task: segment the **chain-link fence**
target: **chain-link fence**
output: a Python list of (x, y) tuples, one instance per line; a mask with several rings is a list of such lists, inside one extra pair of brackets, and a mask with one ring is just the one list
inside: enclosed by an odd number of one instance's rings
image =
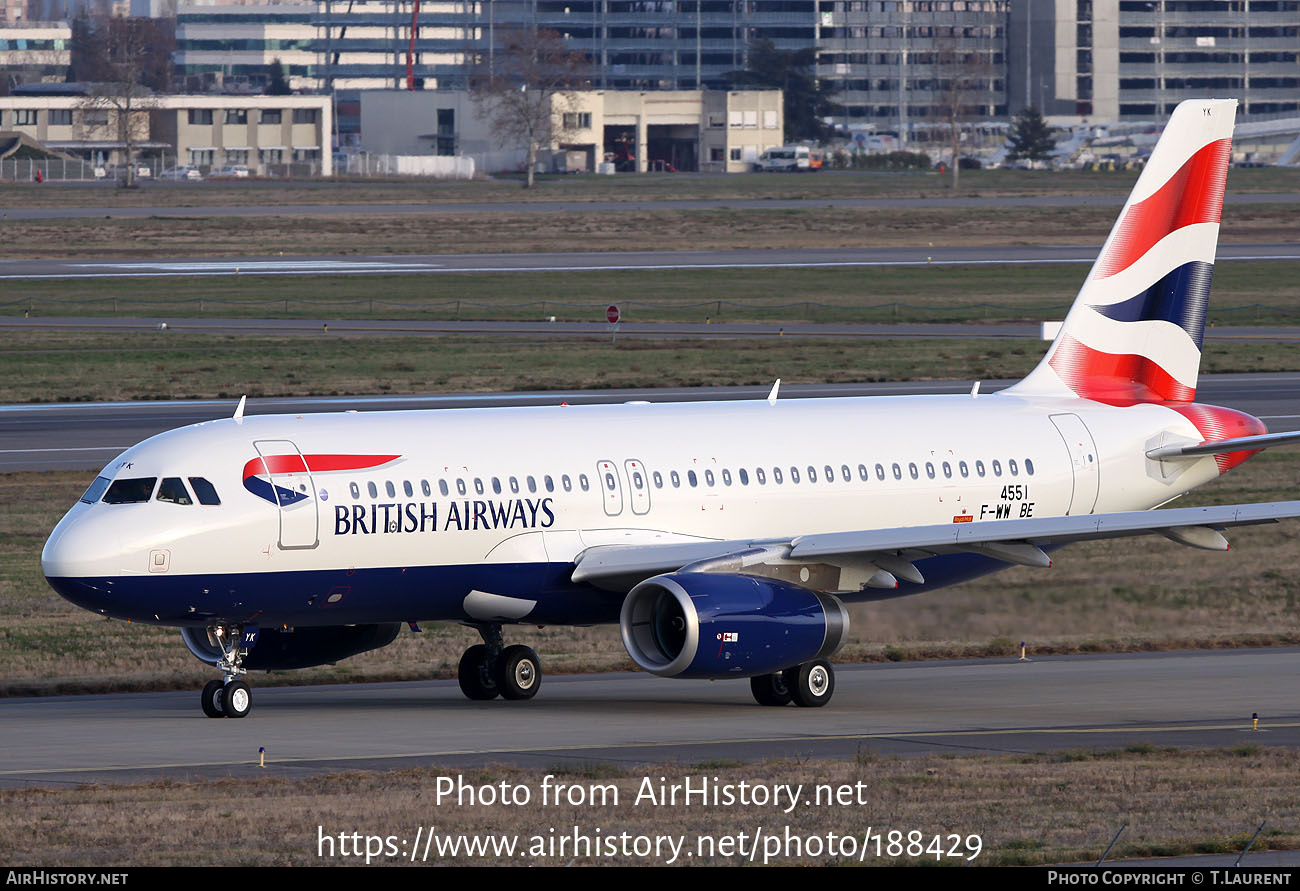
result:
[[(65, 181), (102, 181), (124, 178), (125, 167), (115, 167), (80, 159), (49, 158), (43, 159), (19, 158), (0, 159), (0, 181), (18, 182)], [(137, 178), (143, 180), (169, 180), (186, 181), (210, 177), (236, 176), (232, 169), (205, 166), (191, 167), (179, 162), (175, 154), (164, 153), (153, 157), (136, 159)], [(267, 163), (247, 170), (251, 175), (273, 178), (310, 178), (321, 176), (321, 164), (318, 160), (282, 163)], [(190, 170), (196, 170), (198, 176), (190, 174)]]
[[(190, 317), (360, 319), (370, 317), (383, 319), (574, 321), (603, 320), (608, 302), (576, 302), (546, 299), (514, 302), (444, 298), (387, 299), (363, 296), (335, 299), (290, 296), (249, 299), (214, 297), (166, 298), (118, 296), (71, 297), (32, 296), (0, 300), (0, 316), (98, 316), (102, 315)], [(1027, 305), (984, 303), (954, 304), (917, 304), (895, 301), (866, 304), (831, 304), (809, 301), (778, 303), (720, 300), (685, 302), (637, 300), (619, 300), (624, 321), (763, 322), (870, 323), (1016, 322), (1037, 324), (1044, 319), (1063, 319), (1069, 304)], [(1283, 306), (1255, 303), (1209, 309), (1209, 324), (1295, 324), (1300, 306)]]

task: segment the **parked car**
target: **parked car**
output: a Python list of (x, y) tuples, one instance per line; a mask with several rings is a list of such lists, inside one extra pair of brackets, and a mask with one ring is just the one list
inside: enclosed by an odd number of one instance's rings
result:
[(242, 165), (227, 165), (214, 171), (209, 174), (209, 178), (248, 178), (250, 173), (247, 167)]
[(187, 180), (199, 180), (203, 179), (201, 171), (198, 168), (190, 166), (175, 166), (164, 169), (159, 177), (160, 179), (184, 181)]

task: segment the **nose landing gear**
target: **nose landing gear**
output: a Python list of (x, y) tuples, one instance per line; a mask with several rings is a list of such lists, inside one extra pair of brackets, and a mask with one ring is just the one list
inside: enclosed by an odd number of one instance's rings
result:
[(485, 642), (469, 647), (462, 656), (458, 669), (458, 681), (464, 695), (469, 699), (483, 701), (501, 697), (508, 700), (523, 700), (532, 698), (540, 687), (542, 676), (540, 660), (536, 652), (529, 647), (521, 645), (503, 646), (501, 624), (495, 623), (475, 626)]
[(242, 665), (246, 650), (242, 649), (243, 626), (212, 626), (207, 629), (208, 642), (223, 653), (216, 666), (222, 670), (224, 679), (210, 681), (203, 689), (201, 695), (201, 708), (208, 718), (242, 718), (251, 711), (251, 688), (237, 677), (247, 671)]

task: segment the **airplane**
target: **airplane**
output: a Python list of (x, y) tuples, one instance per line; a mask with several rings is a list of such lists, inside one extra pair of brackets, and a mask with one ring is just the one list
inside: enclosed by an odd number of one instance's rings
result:
[(996, 393), (780, 400), (778, 381), (768, 398), (749, 401), (245, 416), (243, 399), (233, 415), (148, 438), (111, 461), (52, 532), (42, 554), (43, 573), (63, 598), (105, 616), (178, 628), (190, 652), (222, 673), (203, 688), (200, 705), (208, 717), (242, 718), (252, 710), (246, 673), (332, 663), (392, 643), (403, 624), (448, 620), (478, 629), (483, 642), (466, 649), (457, 668), (460, 688), (470, 700), (531, 699), (541, 687), (542, 661), (531, 648), (503, 641), (507, 625), (618, 624), (628, 654), (640, 669), (668, 678), (749, 678), (753, 698), (763, 706), (824, 707), (835, 688), (831, 658), (851, 633), (845, 604), (922, 593), (1016, 565), (1049, 567), (1055, 550), (1081, 540), (1155, 533), (1197, 549), (1228, 550), (1224, 529), (1300, 516), (1300, 501), (1152, 510), (1217, 477), (1266, 447), (1300, 442), (1300, 433), (1271, 433), (1250, 414), (1193, 401), (1236, 108), (1236, 100), (1191, 100), (1177, 106), (1045, 358), (1024, 380)]

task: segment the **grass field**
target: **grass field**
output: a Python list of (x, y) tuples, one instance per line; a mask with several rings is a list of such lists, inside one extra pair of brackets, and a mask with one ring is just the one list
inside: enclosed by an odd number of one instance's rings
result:
[[(718, 199), (777, 199), (939, 197), (952, 194), (950, 177), (934, 171), (826, 171), (816, 174), (761, 173), (720, 175), (644, 174), (633, 176), (584, 176), (540, 177), (534, 190), (521, 189), (522, 180), (510, 176), (466, 182), (421, 179), (391, 180), (267, 181), (183, 183), (146, 182), (129, 191), (112, 184), (0, 183), (0, 207), (208, 206), (347, 203), (405, 204), (447, 202), (618, 201)], [(1135, 171), (1057, 171), (980, 170), (962, 172), (958, 194), (976, 196), (1126, 193), (1138, 176)], [(1281, 168), (1231, 170), (1228, 182), (1229, 191), (1278, 193), (1300, 191), (1300, 170)]]
[[(320, 835), (334, 836), (337, 856), (339, 833), (370, 835), (392, 836), (414, 846), (417, 829), (445, 836), (519, 836), (525, 852), (534, 836), (545, 840), (571, 832), (685, 837), (677, 865), (743, 865), (746, 858), (696, 848), (701, 836), (747, 835), (821, 837), (817, 854), (769, 860), (794, 865), (851, 865), (856, 859), (826, 854), (827, 837), (884, 833), (883, 857), (864, 856), (865, 865), (934, 865), (934, 855), (888, 856), (888, 832), (919, 831), (926, 842), (941, 834), (944, 848), (980, 849), (972, 865), (1023, 865), (1097, 861), (1122, 823), (1128, 823), (1110, 858), (1241, 852), (1263, 818), (1269, 821), (1251, 851), (1286, 850), (1300, 845), (1300, 803), (1294, 788), (1300, 753), (1245, 743), (1227, 750), (1170, 750), (1139, 742), (1117, 751), (1081, 750), (1042, 755), (897, 758), (875, 756), (866, 748), (850, 762), (811, 762), (798, 758), (747, 765), (725, 762), (650, 765), (558, 764), (543, 771), (496, 767), (467, 772), (435, 768), (287, 779), (272, 761), (261, 778), (0, 791), (0, 859), (11, 866), (256, 866), (361, 864), (366, 858), (319, 858)], [(817, 786), (849, 789), (852, 803), (783, 809), (753, 804), (672, 806), (634, 803), (646, 777), (675, 783), (707, 777), (721, 784), (802, 784), (801, 797), (815, 801)], [(471, 865), (659, 865), (670, 855), (628, 856), (429, 857), (429, 863)], [(478, 785), (527, 786), (531, 801), (522, 808), (436, 801), (436, 783), (443, 776)], [(541, 805), (544, 774), (602, 803)], [(371, 863), (402, 864), (407, 858), (388, 856)]]
[[(365, 276), (228, 276), (216, 278), (106, 279), (91, 281), (8, 281), (0, 295), (0, 315), (66, 316), (303, 318), (328, 321), (347, 319), (520, 320), (603, 321), (605, 305), (619, 303), (626, 322), (675, 321), (766, 322), (774, 327), (793, 322), (885, 323), (1038, 321), (1063, 317), (1088, 271), (1084, 263), (1016, 266), (952, 266), (851, 268), (650, 270)], [(1219, 262), (1208, 317), (1211, 325), (1294, 325), (1300, 318), (1300, 261)]]
[[(357, 255), (404, 253), (519, 253), (569, 251), (838, 248), (942, 245), (1065, 244), (1100, 245), (1114, 220), (1122, 198), (1113, 206), (1037, 207), (1025, 206), (868, 208), (820, 206), (814, 201), (800, 208), (688, 210), (672, 209), (568, 210), (545, 213), (458, 213), (285, 215), (234, 217), (128, 217), (6, 221), (0, 259), (42, 257), (160, 257), (322, 254)], [(1229, 205), (1223, 217), (1223, 240), (1257, 242), (1292, 241), (1297, 204)]]
[[(1021, 377), (1033, 368), (1047, 348), (1042, 342), (1002, 339), (838, 339), (770, 337), (762, 340), (648, 340), (588, 338), (499, 339), (461, 336), (421, 337), (310, 335), (276, 337), (167, 331), (84, 333), (33, 330), (10, 332), (0, 350), (0, 404), (277, 396), (389, 394), (441, 392), (598, 389), (724, 385), (768, 385), (779, 377), (788, 384), (947, 379), (997, 380)], [(1212, 341), (1204, 348), (1203, 373), (1300, 371), (1300, 347), (1288, 343)]]

